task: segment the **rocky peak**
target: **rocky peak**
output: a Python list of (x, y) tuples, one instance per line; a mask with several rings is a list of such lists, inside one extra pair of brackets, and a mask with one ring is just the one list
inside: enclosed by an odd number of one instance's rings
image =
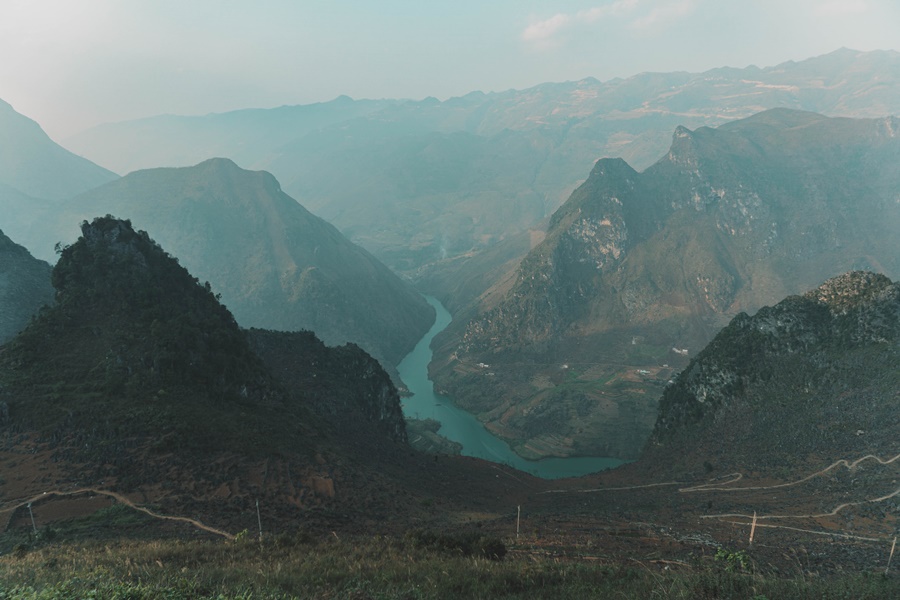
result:
[(664, 439), (675, 431), (703, 422), (725, 409), (744, 401), (751, 391), (769, 388), (782, 380), (785, 387), (809, 390), (831, 378), (839, 376), (842, 369), (837, 367), (846, 357), (886, 344), (879, 360), (900, 349), (900, 285), (879, 274), (856, 271), (835, 277), (803, 295), (789, 297), (772, 307), (765, 307), (752, 317), (742, 313), (733, 319), (664, 391), (653, 439)]
[(679, 125), (674, 131), (670, 148), (666, 158), (673, 164), (686, 169), (697, 169), (699, 166), (699, 160), (693, 132), (685, 127)]
[(136, 260), (142, 267), (147, 268), (145, 252), (139, 245), (139, 241), (149, 242), (149, 238), (145, 232), (137, 232), (133, 229), (130, 221), (117, 219), (108, 214), (106, 217), (94, 219), (92, 222), (84, 221), (81, 226), (81, 230), (84, 244), (96, 251), (107, 251), (115, 255), (128, 256)]
[(862, 271), (853, 271), (831, 278), (815, 289), (805, 293), (804, 297), (815, 300), (827, 306), (832, 315), (842, 315), (865, 304), (870, 302), (883, 291), (893, 285), (889, 278), (881, 274)]

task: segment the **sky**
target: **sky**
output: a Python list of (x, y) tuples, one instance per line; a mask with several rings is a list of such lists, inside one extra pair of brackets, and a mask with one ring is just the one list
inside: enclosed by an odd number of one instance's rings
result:
[(900, 49), (900, 1), (883, 0), (479, 0), (0, 0), (0, 98), (37, 122), (57, 141), (96, 124), (162, 114), (192, 115), (254, 107), (270, 107), (326, 101), (343, 94), (356, 98), (447, 98), (478, 90), (489, 92), (592, 77), (603, 80), (650, 71), (700, 71), (722, 66), (765, 66), (817, 56), (844, 47), (860, 50)]

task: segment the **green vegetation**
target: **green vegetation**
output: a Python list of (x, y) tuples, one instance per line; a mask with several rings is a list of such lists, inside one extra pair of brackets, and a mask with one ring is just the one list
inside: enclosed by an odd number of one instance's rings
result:
[(75, 543), (63, 542), (0, 556), (0, 599), (67, 600), (73, 598), (350, 598), (354, 599), (559, 598), (604, 598), (709, 599), (720, 598), (837, 599), (872, 600), (899, 596), (900, 584), (896, 578), (877, 574), (845, 575), (833, 578), (794, 577), (780, 578), (751, 573), (720, 560), (698, 560), (693, 564), (673, 563), (672, 568), (638, 560), (625, 564), (548, 559), (526, 543), (510, 545), (510, 554), (500, 560), (488, 559), (455, 546), (462, 538), (420, 531), (403, 537), (340, 537), (334, 534), (320, 540), (304, 533), (275, 537), (260, 543), (249, 537), (233, 542), (160, 540)]
[(751, 568), (750, 559), (745, 551), (729, 551), (724, 548), (719, 548), (715, 555), (715, 561), (721, 561), (725, 566), (726, 571), (733, 572), (741, 572), (743, 573), (750, 572)]

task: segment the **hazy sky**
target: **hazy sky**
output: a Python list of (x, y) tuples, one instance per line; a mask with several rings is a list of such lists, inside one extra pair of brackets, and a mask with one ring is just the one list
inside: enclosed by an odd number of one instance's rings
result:
[(476, 90), (495, 91), (592, 76), (602, 80), (648, 71), (703, 70), (719, 66), (766, 66), (823, 54), (843, 46), (861, 50), (900, 49), (900, 2), (893, 0), (563, 0), (552, 2), (525, 0), (0, 0), (0, 97), (42, 125), (57, 141), (95, 123), (166, 113), (192, 114), (323, 101), (344, 94), (359, 98), (435, 96), (442, 99)]

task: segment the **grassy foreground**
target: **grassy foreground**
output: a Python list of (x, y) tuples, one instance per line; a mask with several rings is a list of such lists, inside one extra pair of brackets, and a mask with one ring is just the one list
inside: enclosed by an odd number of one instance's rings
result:
[(506, 548), (493, 538), (415, 532), (402, 537), (330, 537), (319, 539), (303, 534), (273, 538), (262, 544), (245, 536), (235, 542), (168, 540), (21, 543), (0, 558), (0, 599), (151, 598), (185, 599), (204, 598), (439, 599), (448, 598), (659, 598), (711, 599), (715, 598), (770, 599), (879, 599), (900, 597), (900, 579), (879, 574), (857, 574), (825, 579), (803, 577), (778, 578), (752, 574), (745, 564), (727, 560), (667, 567), (633, 560), (625, 564), (546, 559), (530, 552), (527, 544), (509, 546), (509, 554), (498, 560)]

